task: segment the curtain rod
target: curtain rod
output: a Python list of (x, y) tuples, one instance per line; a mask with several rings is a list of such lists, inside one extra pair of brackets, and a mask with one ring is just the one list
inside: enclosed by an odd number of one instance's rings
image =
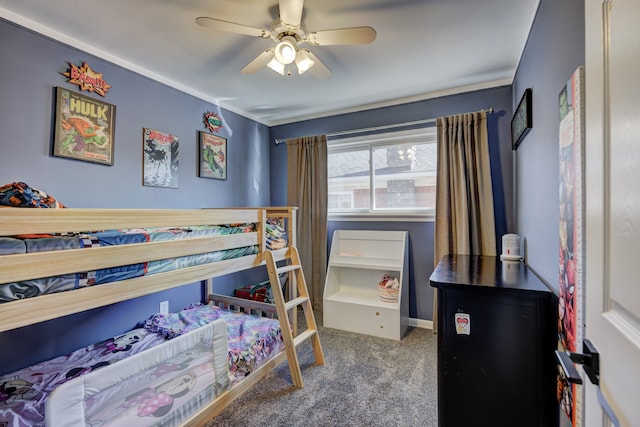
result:
[[(362, 133), (369, 132), (386, 129), (391, 129), (399, 127), (413, 126), (416, 125), (433, 123), (438, 119), (433, 118), (427, 119), (409, 122), (401, 123), (390, 125), (373, 127), (358, 129), (328, 133), (325, 135), (329, 138), (331, 137), (342, 136), (352, 134)], [(489, 114), (493, 114), (493, 109), (491, 106), (490, 108), (477, 111), (475, 112), (485, 112)], [(276, 145), (277, 145), (286, 141), (287, 138), (278, 138), (274, 140)]]

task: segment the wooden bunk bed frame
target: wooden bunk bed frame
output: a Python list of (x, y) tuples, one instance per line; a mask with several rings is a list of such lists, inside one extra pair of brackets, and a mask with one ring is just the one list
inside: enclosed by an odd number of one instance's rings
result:
[[(104, 247), (0, 256), (0, 284), (118, 266), (234, 248), (258, 245), (257, 254), (69, 291), (38, 296), (0, 304), (0, 332), (17, 328), (115, 303), (196, 282), (207, 282), (208, 302), (223, 307), (245, 312), (256, 311), (277, 316), (280, 322), (285, 349), (237, 384), (224, 392), (188, 420), (182, 425), (202, 425), (215, 416), (283, 361), (288, 359), (292, 382), (297, 387), (304, 387), (295, 347), (310, 339), (317, 365), (324, 365), (324, 358), (304, 276), (295, 244), (296, 207), (265, 207), (258, 208), (204, 209), (200, 210), (104, 209), (35, 209), (13, 208), (0, 209), (0, 236), (141, 228), (253, 223), (256, 231), (245, 233)], [(212, 278), (260, 266), (266, 265), (276, 304), (270, 304), (214, 294)], [(289, 245), (281, 250), (266, 250), (266, 219), (276, 217), (285, 221)], [(298, 334), (295, 314), (298, 306), (302, 306), (308, 328)], [(283, 294), (279, 278), (284, 272), (289, 276), (287, 292)]]

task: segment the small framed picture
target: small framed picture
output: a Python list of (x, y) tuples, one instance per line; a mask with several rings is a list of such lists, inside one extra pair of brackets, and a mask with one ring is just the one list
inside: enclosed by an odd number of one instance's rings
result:
[(515, 150), (520, 144), (532, 127), (532, 88), (527, 88), (524, 93), (511, 121), (512, 145), (512, 150)]
[(62, 88), (57, 86), (56, 91), (54, 132), (52, 151), (53, 156), (67, 158), (113, 166), (115, 121), (115, 106), (93, 98)]
[(227, 139), (222, 137), (204, 132), (200, 130), (198, 134), (199, 146), (199, 162), (198, 175), (199, 177), (223, 180), (227, 180)]
[(147, 128), (143, 128), (143, 185), (147, 186), (171, 188), (178, 188), (179, 172), (179, 140), (176, 136), (160, 131)]

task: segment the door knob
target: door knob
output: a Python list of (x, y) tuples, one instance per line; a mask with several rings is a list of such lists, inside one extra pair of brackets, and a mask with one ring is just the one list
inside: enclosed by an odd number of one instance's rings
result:
[(583, 353), (576, 353), (557, 350), (555, 352), (557, 361), (558, 361), (568, 382), (576, 384), (582, 384), (582, 380), (573, 363), (582, 364), (585, 372), (593, 384), (599, 385), (599, 354), (591, 342), (587, 338), (583, 342)]

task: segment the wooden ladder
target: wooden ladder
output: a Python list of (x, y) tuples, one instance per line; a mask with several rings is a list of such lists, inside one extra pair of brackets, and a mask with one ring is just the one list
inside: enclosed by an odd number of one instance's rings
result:
[[(305, 340), (310, 339), (314, 352), (316, 364), (325, 365), (324, 357), (310, 300), (307, 287), (297, 249), (293, 246), (290, 246), (285, 257), (286, 265), (278, 267), (271, 251), (265, 251), (265, 261), (280, 323), (293, 385), (299, 388), (303, 388), (303, 381), (296, 349)], [(297, 286), (297, 296), (293, 291), (289, 301), (285, 300), (279, 278), (280, 273), (291, 272), (295, 275), (293, 279)], [(289, 318), (289, 313), (297, 316), (297, 306), (302, 306), (306, 321), (307, 329), (298, 334), (296, 328)]]

